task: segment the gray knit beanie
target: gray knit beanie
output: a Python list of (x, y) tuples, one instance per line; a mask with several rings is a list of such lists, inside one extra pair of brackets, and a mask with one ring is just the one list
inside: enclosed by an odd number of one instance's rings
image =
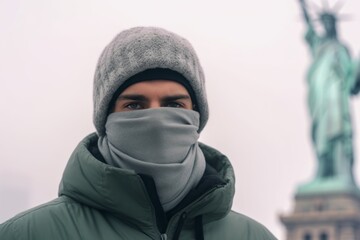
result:
[(99, 136), (105, 135), (105, 125), (110, 105), (115, 93), (123, 83), (133, 76), (148, 69), (160, 68), (173, 70), (184, 76), (188, 81), (194, 92), (198, 110), (200, 114), (200, 123), (199, 132), (203, 129), (208, 119), (208, 107), (205, 86), (204, 74), (198, 58), (191, 44), (185, 39), (178, 35), (161, 28), (151, 27), (136, 27), (121, 32), (107, 45), (99, 58), (95, 74), (93, 96), (94, 106), (93, 121)]

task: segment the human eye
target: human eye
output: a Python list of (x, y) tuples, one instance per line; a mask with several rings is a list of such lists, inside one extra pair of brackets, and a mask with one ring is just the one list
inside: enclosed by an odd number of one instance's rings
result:
[(173, 101), (175, 102), (169, 102), (165, 104), (165, 107), (178, 108), (184, 108), (184, 104), (180, 103), (181, 102), (177, 102)]
[(132, 110), (136, 110), (143, 109), (143, 107), (141, 103), (137, 102), (133, 102), (125, 104), (125, 109)]

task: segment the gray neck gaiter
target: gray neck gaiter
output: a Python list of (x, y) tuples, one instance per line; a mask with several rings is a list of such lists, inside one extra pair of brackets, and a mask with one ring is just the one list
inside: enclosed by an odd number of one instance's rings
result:
[(106, 135), (99, 138), (98, 143), (99, 149), (107, 163), (113, 166), (125, 169), (131, 169), (138, 173), (149, 175), (154, 179), (160, 201), (163, 207), (164, 211), (168, 211), (177, 205), (186, 195), (190, 190), (198, 184), (205, 170), (205, 158), (198, 144), (199, 133), (197, 132), (199, 125), (199, 115), (196, 111), (164, 107), (166, 108), (160, 108), (111, 113), (108, 117), (106, 124)]

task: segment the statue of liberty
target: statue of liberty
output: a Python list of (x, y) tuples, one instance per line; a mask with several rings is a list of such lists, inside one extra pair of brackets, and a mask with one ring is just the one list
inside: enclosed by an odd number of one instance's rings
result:
[(323, 27), (324, 33), (320, 36), (314, 27), (313, 21), (310, 17), (304, 0), (299, 0), (307, 27), (305, 38), (310, 50), (312, 57), (312, 62), (308, 70), (307, 76), (308, 92), (308, 106), (311, 119), (311, 136), (314, 150), (318, 163), (317, 171), (314, 179), (309, 183), (303, 185), (298, 188), (298, 194), (334, 191), (358, 191), (353, 176), (354, 151), (353, 146), (353, 130), (351, 120), (351, 112), (349, 100), (351, 96), (357, 94), (360, 89), (360, 66), (357, 62), (352, 60), (349, 50), (338, 38), (337, 25), (339, 17), (335, 11), (325, 7), (318, 13), (319, 21)]

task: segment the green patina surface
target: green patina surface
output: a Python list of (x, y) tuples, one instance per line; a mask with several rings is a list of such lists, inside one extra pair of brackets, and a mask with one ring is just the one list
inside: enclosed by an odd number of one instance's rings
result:
[(298, 187), (297, 194), (303, 194), (337, 192), (357, 192), (359, 191), (354, 180), (353, 173), (354, 152), (353, 145), (353, 129), (351, 121), (350, 100), (351, 95), (358, 94), (360, 87), (360, 66), (358, 61), (353, 60), (347, 47), (338, 39), (336, 26), (337, 18), (336, 14), (329, 11), (323, 11), (320, 15), (320, 22), (324, 30), (324, 35), (320, 36), (317, 33), (308, 14), (304, 0), (300, 0), (308, 30), (305, 39), (309, 46), (312, 57), (312, 62), (309, 68), (307, 76), (308, 92), (308, 107), (311, 120), (311, 137), (318, 164), (316, 174), (313, 180)]

